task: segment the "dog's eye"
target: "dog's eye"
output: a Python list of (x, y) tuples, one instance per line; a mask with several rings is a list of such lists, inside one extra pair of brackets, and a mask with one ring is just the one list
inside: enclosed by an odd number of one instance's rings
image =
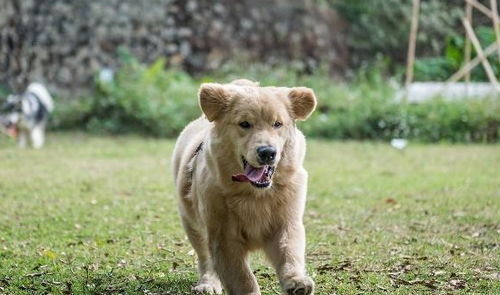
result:
[(277, 121), (275, 123), (274, 121), (273, 128), (279, 129), (278, 128), (282, 127), (283, 124), (281, 122)]
[(251, 128), (251, 124), (249, 122), (245, 121), (242, 122), (241, 123), (240, 121), (239, 126), (245, 129), (247, 129)]

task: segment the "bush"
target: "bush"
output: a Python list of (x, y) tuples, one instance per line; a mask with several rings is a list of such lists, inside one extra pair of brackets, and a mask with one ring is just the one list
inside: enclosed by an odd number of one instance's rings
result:
[(314, 89), (318, 99), (318, 108), (308, 121), (299, 123), (301, 128), (308, 136), (335, 139), (380, 139), (385, 140), (395, 137), (404, 137), (417, 140), (428, 141), (476, 142), (497, 141), (500, 133), (500, 102), (495, 99), (476, 99), (460, 100), (451, 102), (438, 99), (420, 103), (406, 105), (394, 101), (394, 88), (383, 77), (380, 70), (373, 69), (359, 73), (351, 84), (335, 83), (329, 77), (326, 70), (317, 72), (312, 75), (299, 75), (294, 69), (278, 68), (262, 65), (249, 65), (244, 68), (228, 64), (215, 73), (210, 78), (194, 79), (182, 71), (173, 69), (164, 70), (164, 60), (160, 59), (148, 67), (138, 64), (133, 58), (126, 58), (123, 66), (118, 72), (114, 81), (107, 83), (97, 80), (94, 97), (71, 105), (65, 105), (54, 114), (54, 124), (58, 129), (82, 126), (87, 130), (93, 132), (123, 133), (132, 132), (154, 136), (175, 137), (188, 122), (201, 114), (196, 97), (198, 86), (203, 81), (214, 81), (228, 82), (234, 79), (244, 77), (258, 81), (263, 85), (298, 86), (306, 86)]
[(148, 135), (166, 137), (173, 137), (181, 131), (185, 124), (196, 117), (199, 113), (196, 97), (197, 89), (199, 83), (186, 73), (182, 71), (173, 69), (165, 70), (165, 59), (159, 59), (150, 66), (146, 66), (139, 63), (127, 54), (122, 52), (123, 65), (112, 81), (102, 81), (96, 78), (96, 85), (93, 98), (72, 105), (55, 114), (55, 122), (59, 128), (72, 127), (79, 125), (92, 132), (121, 134), (126, 133), (138, 133)]
[(453, 142), (491, 142), (498, 141), (500, 133), (500, 104), (496, 98), (490, 98), (488, 99), (477, 99), (459, 100), (451, 102), (439, 99), (409, 106), (406, 119), (408, 123), (408, 138), (418, 139), (424, 141), (436, 142), (444, 139)]
[(371, 139), (388, 140), (395, 137), (399, 137), (428, 142), (448, 141), (453, 142), (493, 142), (498, 141), (500, 134), (500, 103), (497, 98), (467, 98), (450, 101), (438, 98), (419, 103), (405, 104), (394, 100), (394, 89), (376, 72), (360, 78), (354, 83), (349, 85), (328, 84), (327, 80), (321, 85), (317, 83), (306, 83), (317, 91), (319, 100), (318, 109), (310, 119), (304, 123), (302, 128), (309, 136), (344, 139)]

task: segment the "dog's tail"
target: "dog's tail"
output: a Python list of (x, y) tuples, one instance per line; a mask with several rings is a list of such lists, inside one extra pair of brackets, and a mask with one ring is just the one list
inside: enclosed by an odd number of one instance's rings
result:
[(27, 92), (30, 92), (36, 95), (47, 110), (48, 112), (52, 112), (54, 108), (54, 106), (53, 99), (44, 85), (40, 83), (30, 83), (27, 89)]

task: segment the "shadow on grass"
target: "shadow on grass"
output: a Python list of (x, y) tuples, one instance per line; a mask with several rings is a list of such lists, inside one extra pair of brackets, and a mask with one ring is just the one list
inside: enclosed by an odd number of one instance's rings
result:
[[(179, 272), (148, 274), (133, 271), (128, 273), (124, 272), (117, 273), (111, 272), (86, 272), (65, 280), (58, 285), (48, 289), (43, 287), (43, 289), (57, 293), (70, 294), (144, 294), (173, 295), (192, 294), (191, 289), (196, 282), (195, 275), (187, 272)], [(34, 282), (30, 289), (41, 291), (40, 286), (55, 281), (45, 279), (44, 282)]]
[(51, 293), (58, 294), (144, 294), (173, 295), (192, 294), (191, 288), (197, 282), (194, 273), (182, 272), (173, 272), (166, 274), (161, 273), (151, 274), (137, 274), (133, 272), (124, 273), (85, 271), (83, 272), (76, 272), (71, 275), (67, 273), (37, 272), (28, 275), (18, 276), (7, 276), (0, 279), (0, 295), (3, 290), (8, 292), (4, 294), (45, 294)]
[(148, 280), (142, 282), (137, 291), (142, 294), (158, 294), (167, 295), (188, 294), (192, 294), (191, 288), (196, 282), (195, 278), (181, 277), (176, 277), (170, 276), (166, 280), (162, 279)]

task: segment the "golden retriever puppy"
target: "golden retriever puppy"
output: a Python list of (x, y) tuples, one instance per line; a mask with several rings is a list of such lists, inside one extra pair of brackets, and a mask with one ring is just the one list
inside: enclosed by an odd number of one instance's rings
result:
[(199, 292), (220, 294), (223, 287), (228, 295), (261, 294), (247, 259), (249, 252), (256, 249), (263, 249), (276, 270), (283, 291), (287, 294), (305, 295), (313, 293), (314, 283), (305, 273), (305, 236), (303, 217), (307, 186), (307, 173), (303, 167), (305, 148), (305, 137), (296, 127), (296, 120), (304, 120), (315, 110), (316, 100), (313, 90), (303, 87), (290, 88), (280, 87), (260, 87), (257, 83), (246, 80), (237, 80), (227, 84), (207, 83), (201, 85), (199, 92), (199, 103), (204, 116), (190, 123), (183, 131), (177, 141), (173, 157), (174, 175), (180, 201), (179, 206), (182, 222), (189, 239), (198, 256), (199, 283), (192, 289)]

